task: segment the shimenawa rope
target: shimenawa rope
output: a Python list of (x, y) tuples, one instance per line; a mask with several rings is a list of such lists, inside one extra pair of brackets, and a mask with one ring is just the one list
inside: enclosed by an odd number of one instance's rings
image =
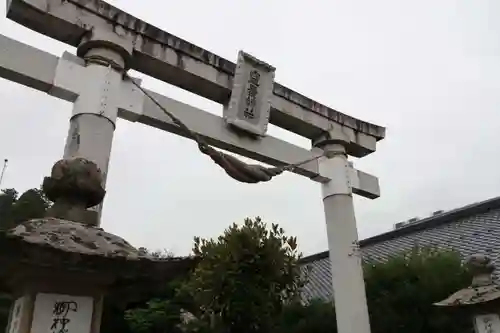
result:
[(125, 69), (115, 62), (106, 58), (96, 55), (84, 57), (86, 63), (92, 63), (111, 67), (116, 70), (122, 73), (124, 77), (129, 80), (147, 97), (164, 112), (167, 116), (171, 118), (172, 122), (180, 128), (188, 138), (190, 138), (196, 142), (200, 151), (204, 154), (208, 156), (228, 174), (232, 178), (238, 181), (246, 183), (257, 183), (270, 181), (273, 177), (281, 174), (286, 171), (292, 171), (297, 167), (318, 159), (324, 155), (322, 154), (300, 162), (278, 167), (273, 167), (269, 168), (256, 164), (248, 164), (232, 156), (219, 151), (208, 145), (204, 139), (190, 129), (179, 119), (164, 107), (152, 96), (134, 80), (129, 76)]

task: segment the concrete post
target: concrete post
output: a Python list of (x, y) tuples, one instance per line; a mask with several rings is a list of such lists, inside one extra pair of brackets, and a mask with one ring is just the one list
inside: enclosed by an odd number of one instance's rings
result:
[[(103, 188), (105, 186), (114, 133), (117, 112), (107, 107), (108, 99), (112, 98), (113, 90), (121, 81), (121, 75), (112, 68), (94, 64), (90, 64), (87, 69), (95, 79), (87, 81), (87, 87), (77, 99), (74, 104), (73, 110), (73, 114), (70, 121), (70, 127), (64, 151), (64, 158), (80, 157), (84, 157), (96, 163), (101, 170), (103, 175)], [(89, 209), (94, 210), (99, 216), (99, 221), (102, 208), (102, 203)]]
[[(78, 56), (83, 57), (99, 57), (104, 63), (91, 63), (87, 65), (84, 78), (74, 78), (82, 81), (79, 95), (74, 103), (72, 116), (70, 122), (70, 127), (64, 151), (64, 158), (83, 157), (95, 163), (102, 172), (103, 188), (105, 188), (114, 133), (122, 89), (122, 81), (123, 73), (115, 68), (106, 65), (106, 62), (111, 62), (124, 69), (131, 55), (133, 47), (116, 35), (105, 34), (95, 30), (90, 37), (85, 39), (78, 49)], [(89, 209), (96, 214), (97, 224), (99, 226), (102, 210), (102, 203)]]
[(334, 296), (338, 333), (370, 333), (369, 319), (362, 268), (362, 260), (359, 248), (350, 177), (348, 163), (345, 146), (337, 141), (325, 141), (321, 145), (326, 154), (319, 162), (320, 168), (331, 175), (331, 181), (322, 184), (322, 192), (327, 230)]

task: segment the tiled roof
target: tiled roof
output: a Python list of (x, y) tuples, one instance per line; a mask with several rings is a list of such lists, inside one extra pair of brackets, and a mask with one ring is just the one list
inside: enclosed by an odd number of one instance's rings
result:
[[(389, 257), (408, 250), (417, 245), (422, 246), (435, 246), (440, 248), (457, 250), (464, 257), (478, 253), (488, 254), (492, 259), (497, 267), (500, 267), (500, 197), (492, 199), (470, 205), (423, 219), (415, 223), (360, 241), (361, 249), (364, 259), (383, 260)], [(330, 264), (327, 251), (302, 258), (301, 265), (310, 267), (309, 280), (303, 291), (303, 299), (320, 298), (326, 300), (332, 299), (332, 294)]]

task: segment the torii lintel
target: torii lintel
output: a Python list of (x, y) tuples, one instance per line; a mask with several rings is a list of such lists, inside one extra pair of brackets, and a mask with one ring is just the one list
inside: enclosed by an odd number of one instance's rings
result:
[[(68, 0), (64, 1), (42, 0), (10, 0), (7, 7), (7, 17), (42, 34), (76, 47), (80, 45), (83, 37), (91, 31), (98, 31), (107, 33), (133, 49), (133, 57), (128, 65), (133, 69), (163, 81), (225, 105), (229, 102), (236, 65), (232, 62), (202, 48), (151, 25), (101, 0)], [(375, 151), (377, 142), (385, 137), (385, 128), (349, 116), (326, 106), (275, 82), (271, 98), (270, 123), (300, 135), (314, 140), (331, 129), (333, 125), (340, 125), (349, 136), (350, 141), (346, 147), (348, 154), (357, 157), (362, 157)]]

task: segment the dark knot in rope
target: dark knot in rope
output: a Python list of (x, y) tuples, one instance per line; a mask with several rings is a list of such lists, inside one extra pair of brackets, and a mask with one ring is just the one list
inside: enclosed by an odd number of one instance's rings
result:
[(209, 146), (201, 144), (203, 145), (199, 145), (199, 150), (204, 154), (208, 156), (228, 174), (229, 176), (238, 181), (246, 183), (252, 183), (265, 182), (270, 180), (275, 176), (284, 172), (285, 170), (281, 168), (267, 168), (263, 166), (255, 164), (247, 164), (232, 156), (216, 150)]

